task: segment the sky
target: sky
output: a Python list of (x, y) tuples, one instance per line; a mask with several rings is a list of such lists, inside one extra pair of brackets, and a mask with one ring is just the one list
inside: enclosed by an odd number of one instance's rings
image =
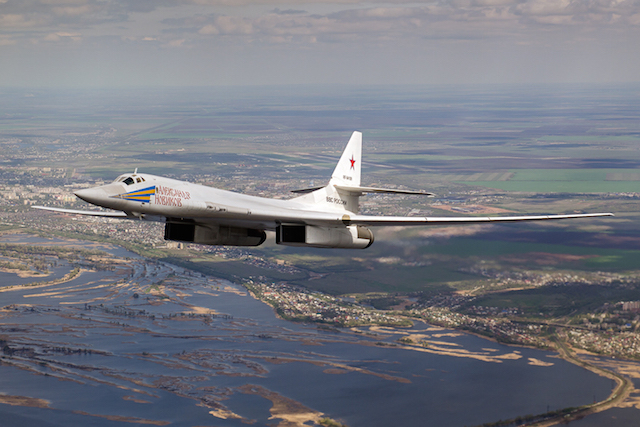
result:
[(269, 0), (0, 0), (0, 87), (94, 87), (274, 85), (303, 84), (389, 84), (620, 83), (640, 81), (640, 0), (475, 0), (425, 1), (291, 0), (282, 2)]

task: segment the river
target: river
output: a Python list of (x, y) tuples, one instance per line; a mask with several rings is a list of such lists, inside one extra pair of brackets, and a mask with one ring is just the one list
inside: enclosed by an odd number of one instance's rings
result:
[[(41, 238), (19, 234), (0, 236), (0, 243), (70, 246), (106, 250), (111, 254), (110, 269), (102, 271), (88, 268), (71, 281), (38, 287), (7, 287), (26, 283), (15, 274), (2, 273), (0, 290), (0, 338), (7, 340), (10, 350), (1, 356), (0, 379), (0, 417), (2, 426), (35, 425), (84, 425), (111, 426), (138, 423), (179, 426), (207, 425), (216, 426), (276, 425), (286, 419), (301, 424), (327, 416), (349, 426), (469, 426), (588, 403), (608, 397), (613, 382), (558, 358), (555, 353), (502, 345), (468, 334), (418, 323), (412, 329), (364, 328), (335, 332), (277, 319), (270, 307), (250, 297), (244, 289), (229, 282), (139, 257), (120, 248), (85, 242)], [(398, 338), (410, 334), (430, 343), (425, 349), (400, 346)], [(46, 281), (62, 278), (73, 266), (62, 260)]]

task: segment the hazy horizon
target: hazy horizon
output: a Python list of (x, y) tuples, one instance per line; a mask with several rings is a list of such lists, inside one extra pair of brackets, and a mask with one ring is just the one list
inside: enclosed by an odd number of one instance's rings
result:
[(0, 56), (2, 63), (0, 86), (81, 87), (276, 85), (303, 84), (409, 84), (612, 83), (638, 82), (640, 71), (640, 54), (636, 46), (640, 36), (640, 3), (636, 1), (474, 0), (431, 1), (285, 0), (182, 0), (153, 2), (134, 0), (0, 0)]

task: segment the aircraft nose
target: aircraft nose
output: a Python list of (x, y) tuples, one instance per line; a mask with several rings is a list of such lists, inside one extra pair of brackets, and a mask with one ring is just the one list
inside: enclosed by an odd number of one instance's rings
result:
[(98, 188), (89, 188), (87, 189), (83, 189), (75, 191), (74, 194), (79, 198), (89, 203), (95, 204), (99, 204), (100, 200), (105, 198), (106, 194), (102, 189)]

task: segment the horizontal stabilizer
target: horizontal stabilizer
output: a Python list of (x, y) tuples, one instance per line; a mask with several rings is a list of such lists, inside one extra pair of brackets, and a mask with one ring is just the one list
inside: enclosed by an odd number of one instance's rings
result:
[(405, 190), (397, 189), (389, 189), (370, 187), (351, 186), (335, 185), (335, 188), (342, 191), (346, 191), (354, 193), (379, 193), (402, 194), (415, 195), (434, 196), (434, 193), (427, 192), (421, 191)]
[(129, 216), (125, 212), (119, 211), (91, 211), (77, 210), (58, 208), (39, 206), (32, 206), (32, 208), (50, 211), (69, 214), (84, 215), (88, 216), (105, 217), (125, 218)]
[(312, 192), (324, 188), (324, 186), (320, 186), (320, 187), (307, 188), (303, 189), (291, 190), (292, 193), (303, 194), (311, 193)]
[[(436, 194), (428, 192), (422, 191), (406, 190), (396, 189), (390, 189), (371, 187), (357, 187), (353, 186), (333, 185), (336, 189), (353, 193), (380, 193), (399, 194), (418, 195), (422, 195), (431, 197)], [(292, 193), (303, 194), (307, 194), (325, 187), (322, 186), (318, 187), (307, 188), (303, 189), (291, 190)]]

